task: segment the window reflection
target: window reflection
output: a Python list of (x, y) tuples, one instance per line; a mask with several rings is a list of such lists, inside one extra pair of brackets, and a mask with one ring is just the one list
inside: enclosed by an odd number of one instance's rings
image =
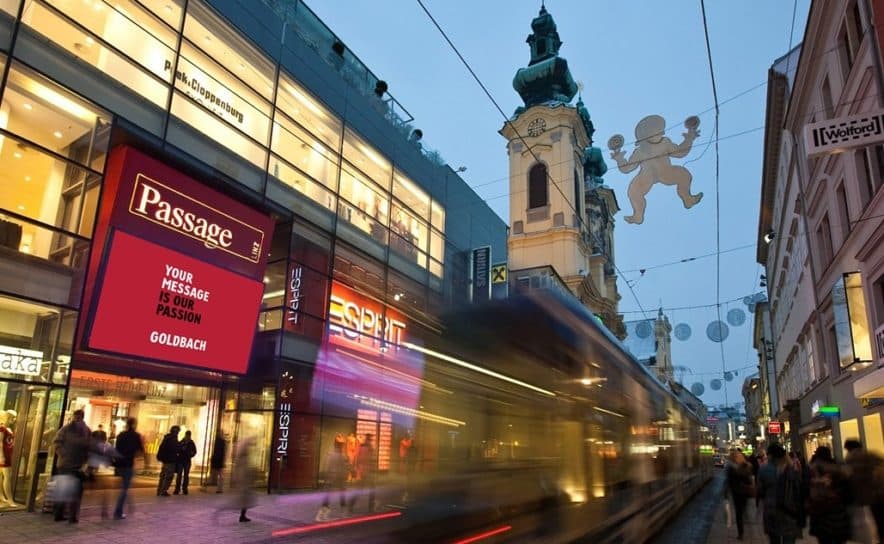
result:
[(281, 114), (276, 114), (277, 122), (273, 126), (272, 150), (290, 163), (331, 189), (335, 189), (337, 178), (337, 155), (313, 138), (296, 124)]
[(363, 172), (376, 183), (386, 190), (390, 189), (390, 182), (392, 175), (392, 168), (390, 162), (379, 153), (371, 146), (348, 129), (345, 133), (343, 152), (344, 158)]
[(183, 0), (137, 0), (140, 4), (150, 10), (154, 15), (160, 19), (166, 24), (177, 31), (180, 27), (183, 10), (182, 6)]
[(296, 121), (333, 150), (337, 151), (340, 145), (342, 128), (341, 121), (301, 87), (285, 74), (280, 74), (279, 87), (277, 98), (277, 108)]
[(430, 200), (427, 194), (419, 188), (408, 178), (398, 171), (394, 174), (393, 183), (393, 195), (422, 218), (428, 218), (430, 214)]
[[(203, 51), (267, 100), (272, 99), (274, 86), (273, 67), (268, 60), (207, 8), (198, 2), (190, 2), (184, 28), (184, 36)], [(237, 90), (238, 94), (248, 99), (247, 95)], [(218, 78), (227, 83), (226, 78)]]
[[(96, 39), (95, 35), (86, 33), (42, 2), (31, 0), (24, 7), (23, 22), (50, 39), (73, 55), (139, 94), (158, 106), (165, 107), (168, 90), (163, 83), (141, 70), (137, 65), (106, 45), (101, 39)], [(139, 54), (144, 58), (138, 59), (155, 71), (160, 58), (153, 54), (154, 49), (150, 47), (151, 39), (142, 34), (141, 39), (148, 40), (148, 45), (130, 47), (135, 54)], [(114, 31), (108, 31), (112, 40), (121, 41)], [(91, 21), (97, 16), (94, 12), (82, 17)], [(102, 2), (93, 5), (106, 6)]]
[(386, 226), (389, 220), (389, 204), (386, 196), (381, 193), (360, 173), (345, 165), (341, 175), (340, 196), (348, 202), (341, 202), (339, 213), (341, 217), (382, 243), (386, 243)]
[[(198, 103), (205, 109), (262, 144), (266, 145), (270, 126), (269, 115), (270, 105), (258, 95), (242, 84), (219, 65), (189, 43), (184, 43), (175, 76), (175, 84), (176, 88)], [(198, 129), (204, 132), (209, 128), (196, 124)]]
[(8, 297), (0, 297), (0, 376), (29, 381), (49, 381), (53, 370), (52, 360), (56, 361), (55, 373), (63, 372), (71, 350), (76, 313), (68, 311), (63, 312), (54, 307), (35, 304)]

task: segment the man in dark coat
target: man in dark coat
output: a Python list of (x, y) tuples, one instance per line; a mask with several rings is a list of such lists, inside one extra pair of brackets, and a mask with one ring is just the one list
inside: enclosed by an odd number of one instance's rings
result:
[(184, 495), (188, 495), (189, 473), (191, 469), (192, 458), (196, 455), (197, 451), (196, 446), (191, 437), (192, 433), (189, 430), (185, 432), (185, 436), (179, 445), (179, 456), (176, 467), (175, 489), (174, 494), (176, 495), (183, 492)]
[(143, 456), (147, 460), (141, 435), (136, 431), (137, 421), (134, 417), (127, 420), (127, 428), (117, 436), (115, 444), (120, 457), (115, 461), (115, 473), (122, 478), (120, 491), (114, 513), (114, 519), (125, 519), (123, 509), (134, 474), (134, 460), (137, 455)]
[(53, 507), (55, 521), (63, 521), (65, 506), (68, 505), (70, 523), (77, 523), (83, 491), (83, 482), (85, 478), (83, 467), (88, 458), (91, 441), (91, 431), (84, 421), (84, 412), (81, 408), (73, 412), (72, 421), (60, 429), (56, 436), (55, 441), (56, 448), (59, 458), (57, 465), (57, 471), (59, 475), (71, 476), (76, 479), (76, 485), (72, 496), (66, 497), (67, 501), (56, 501)]
[(180, 426), (174, 425), (164, 437), (159, 447), (157, 454), (157, 459), (162, 465), (157, 491), (157, 496), (169, 496), (168, 490), (171, 484), (176, 471), (176, 466), (179, 456), (179, 447), (178, 435), (180, 431)]

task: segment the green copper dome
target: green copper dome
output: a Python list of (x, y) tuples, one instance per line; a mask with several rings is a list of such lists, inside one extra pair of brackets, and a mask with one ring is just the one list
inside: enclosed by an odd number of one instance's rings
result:
[(519, 69), (514, 77), (513, 86), (523, 99), (526, 108), (551, 101), (569, 103), (577, 93), (578, 88), (570, 72), (566, 60), (557, 55), (562, 44), (552, 17), (543, 5), (538, 15), (531, 23), (533, 32), (526, 40), (531, 49), (531, 57), (528, 67)]

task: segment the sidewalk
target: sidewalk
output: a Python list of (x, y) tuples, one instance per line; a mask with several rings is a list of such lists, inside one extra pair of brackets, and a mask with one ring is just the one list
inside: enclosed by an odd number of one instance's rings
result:
[[(79, 523), (55, 522), (51, 514), (20, 512), (0, 513), (0, 544), (45, 543), (93, 543), (123, 544), (166, 543), (170, 544), (211, 542), (216, 543), (234, 543), (287, 542), (293, 539), (272, 538), (271, 531), (315, 524), (314, 519), (325, 493), (315, 492), (280, 495), (256, 494), (257, 504), (247, 515), (253, 520), (249, 523), (238, 523), (239, 511), (230, 507), (236, 496), (229, 494), (216, 494), (213, 487), (202, 493), (198, 488), (186, 496), (157, 497), (152, 489), (138, 489), (132, 494), (135, 504), (134, 512), (128, 512), (125, 520), (102, 519), (99, 492), (86, 493)], [(325, 543), (340, 542), (342, 534), (332, 529), (298, 537), (298, 542)], [(367, 508), (367, 499), (360, 497), (355, 506), (356, 516), (365, 515)], [(394, 510), (380, 499), (380, 513)], [(116, 491), (110, 491), (107, 498), (112, 506), (116, 496)], [(337, 506), (333, 504), (332, 519), (340, 516)], [(379, 488), (379, 500), (383, 493)]]
[[(744, 541), (737, 540), (737, 530), (734, 519), (732, 527), (728, 528), (726, 524), (726, 515), (723, 500), (715, 511), (715, 517), (709, 533), (707, 544), (739, 543), (752, 544), (766, 544), (770, 541), (764, 533), (761, 509), (756, 509), (754, 499), (750, 499), (744, 519)], [(796, 544), (816, 544), (816, 538), (809, 536), (805, 527), (804, 539), (797, 539)]]

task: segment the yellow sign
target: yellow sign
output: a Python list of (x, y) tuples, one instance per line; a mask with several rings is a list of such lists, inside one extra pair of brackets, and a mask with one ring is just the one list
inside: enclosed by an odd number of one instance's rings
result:
[(507, 264), (500, 264), (498, 265), (494, 265), (491, 270), (492, 284), (507, 283)]

